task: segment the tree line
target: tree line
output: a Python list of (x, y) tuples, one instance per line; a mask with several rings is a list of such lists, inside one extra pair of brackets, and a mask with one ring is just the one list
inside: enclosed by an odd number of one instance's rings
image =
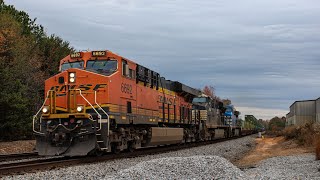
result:
[(5, 4), (3, 0), (0, 0), (0, 141), (6, 140), (27, 139), (32, 138), (32, 117), (42, 104), (44, 99), (44, 80), (57, 73), (59, 65), (59, 61), (73, 50), (69, 43), (63, 40), (59, 37), (55, 35), (47, 35), (42, 26), (36, 23), (36, 19), (31, 19), (26, 12), (17, 10), (14, 6)]

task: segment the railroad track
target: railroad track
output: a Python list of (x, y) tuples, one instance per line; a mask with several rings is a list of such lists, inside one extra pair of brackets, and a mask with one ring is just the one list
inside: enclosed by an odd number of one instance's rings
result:
[(34, 152), (30, 153), (26, 153), (16, 154), (1, 154), (0, 157), (0, 162), (9, 161), (21, 159), (36, 157), (38, 156), (38, 153)]
[(63, 167), (80, 164), (93, 163), (118, 159), (125, 158), (134, 158), (132, 157), (151, 155), (169, 152), (170, 151), (174, 151), (196, 147), (222, 142), (234, 139), (240, 138), (242, 137), (232, 137), (234, 138), (223, 139), (219, 139), (211, 141), (207, 141), (195, 143), (191, 143), (180, 145), (171, 145), (156, 147), (152, 147), (139, 149), (133, 152), (127, 152), (116, 154), (112, 154), (110, 153), (103, 156), (95, 157), (86, 156), (84, 157), (55, 157), (47, 159), (33, 160), (21, 162), (16, 162), (5, 164), (0, 164), (0, 177), (8, 175), (19, 174), (23, 174), (29, 172), (34, 172), (44, 170), (54, 169), (59, 167)]

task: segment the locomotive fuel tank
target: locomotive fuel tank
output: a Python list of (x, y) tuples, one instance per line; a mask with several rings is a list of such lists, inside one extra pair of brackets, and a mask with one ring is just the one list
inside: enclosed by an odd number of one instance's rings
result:
[(151, 136), (150, 141), (148, 145), (153, 146), (153, 145), (174, 144), (182, 143), (183, 141), (184, 132), (183, 128), (168, 128), (152, 127), (151, 130)]

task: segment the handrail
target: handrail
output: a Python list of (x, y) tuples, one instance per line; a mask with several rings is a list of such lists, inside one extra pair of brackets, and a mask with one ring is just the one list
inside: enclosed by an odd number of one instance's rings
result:
[[(35, 122), (37, 117), (45, 105), (45, 104), (49, 98), (49, 94), (50, 92), (54, 92), (54, 90), (48, 90), (47, 93), (46, 97), (42, 105), (35, 115), (33, 117), (33, 131), (36, 133), (41, 134), (45, 134), (41, 132), (36, 130), (35, 127)], [(98, 116), (99, 120), (99, 129), (96, 131), (100, 131), (102, 128), (102, 117), (98, 111), (94, 107), (83, 95), (81, 89), (73, 89), (73, 91), (79, 91), (80, 96), (88, 103)], [(95, 104), (102, 110), (104, 114), (106, 114), (108, 122), (108, 137), (109, 135), (109, 131), (110, 127), (109, 122), (109, 116), (101, 107), (97, 102), (96, 99), (96, 90), (95, 92)], [(50, 108), (52, 108), (51, 106)]]
[[(95, 97), (95, 103), (100, 109), (100, 110), (104, 111), (103, 112), (107, 117), (107, 124), (108, 122), (107, 127), (107, 136), (109, 136), (110, 125), (109, 120), (109, 116), (107, 112), (97, 103), (97, 101), (96, 97), (97, 91), (94, 91)], [(101, 123), (101, 119), (100, 122), (100, 130), (102, 128)]]
[(96, 131), (100, 131), (102, 128), (102, 124), (101, 120), (102, 118), (100, 114), (88, 100), (82, 95), (81, 90), (82, 89), (75, 89), (75, 91), (79, 91), (80, 96), (87, 102), (98, 115), (100, 126), (99, 128), (101, 128)]
[(49, 92), (52, 92), (54, 90), (48, 90), (47, 93), (47, 95), (41, 107), (38, 111), (33, 117), (33, 131), (36, 133), (41, 134), (45, 134), (40, 132), (39, 132), (35, 130), (35, 121), (38, 115), (44, 106), (46, 102), (47, 101), (49, 96)]

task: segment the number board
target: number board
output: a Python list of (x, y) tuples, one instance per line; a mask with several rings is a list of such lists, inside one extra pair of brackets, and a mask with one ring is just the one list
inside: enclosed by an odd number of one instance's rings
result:
[(92, 56), (96, 57), (105, 56), (106, 56), (106, 51), (92, 51)]
[(81, 58), (82, 57), (82, 53), (80, 52), (77, 52), (70, 54), (70, 57), (73, 58)]

